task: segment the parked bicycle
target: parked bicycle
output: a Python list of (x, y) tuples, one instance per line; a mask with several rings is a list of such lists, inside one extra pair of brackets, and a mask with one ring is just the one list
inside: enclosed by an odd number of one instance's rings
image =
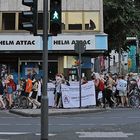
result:
[(140, 105), (140, 90), (135, 82), (133, 81), (131, 84), (130, 91), (128, 95), (129, 106), (133, 108), (138, 108)]
[[(29, 104), (29, 99), (28, 101), (27, 97), (20, 95), (21, 94), (17, 91), (13, 92), (12, 98), (13, 96), (13, 101), (12, 108), (17, 109), (21, 109), (32, 108), (32, 105)], [(2, 97), (6, 108), (9, 109), (9, 103), (8, 99), (6, 95), (6, 93), (4, 93)]]

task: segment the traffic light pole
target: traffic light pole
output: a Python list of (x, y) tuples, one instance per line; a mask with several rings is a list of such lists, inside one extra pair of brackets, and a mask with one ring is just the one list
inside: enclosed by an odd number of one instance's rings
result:
[(44, 1), (43, 12), (43, 20), (44, 18), (43, 25), (43, 87), (42, 87), (43, 89), (41, 101), (41, 140), (48, 140), (48, 98), (47, 89), (48, 73), (48, 0), (44, 0), (43, 3)]
[(79, 52), (79, 106), (81, 109), (81, 52)]

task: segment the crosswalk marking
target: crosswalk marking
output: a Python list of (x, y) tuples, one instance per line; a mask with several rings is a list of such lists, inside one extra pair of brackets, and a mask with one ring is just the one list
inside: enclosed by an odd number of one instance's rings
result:
[(133, 133), (129, 133), (117, 132), (76, 132), (76, 134), (79, 134), (79, 138), (96, 138), (94, 137), (99, 138), (127, 138), (129, 136), (135, 135)]
[[(48, 134), (48, 136), (56, 136), (56, 134), (50, 134), (52, 133)], [(35, 135), (42, 135), (40, 133), (36, 133)]]
[[(0, 132), (0, 135), (21, 135), (30, 134), (30, 132)], [(48, 134), (48, 136), (55, 136), (57, 134), (53, 134), (52, 133)], [(39, 133), (35, 133), (35, 135), (42, 135)], [(1, 140), (1, 139), (0, 138), (0, 140)]]
[(18, 135), (25, 134), (29, 134), (29, 132), (0, 132), (0, 135)]

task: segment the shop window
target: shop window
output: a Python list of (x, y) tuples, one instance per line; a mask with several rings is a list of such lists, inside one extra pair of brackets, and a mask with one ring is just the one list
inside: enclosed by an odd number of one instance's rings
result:
[(84, 12), (84, 18), (85, 30), (90, 30), (99, 31), (99, 12)]
[(68, 30), (82, 30), (82, 12), (68, 12)]
[(2, 30), (15, 30), (15, 13), (2, 13)]

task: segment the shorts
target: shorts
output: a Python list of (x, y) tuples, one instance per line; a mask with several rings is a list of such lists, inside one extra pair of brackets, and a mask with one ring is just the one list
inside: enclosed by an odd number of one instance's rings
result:
[(127, 96), (127, 91), (119, 91), (119, 96)]
[(13, 90), (11, 86), (8, 86), (7, 88), (7, 92), (8, 94), (12, 94), (13, 92)]

